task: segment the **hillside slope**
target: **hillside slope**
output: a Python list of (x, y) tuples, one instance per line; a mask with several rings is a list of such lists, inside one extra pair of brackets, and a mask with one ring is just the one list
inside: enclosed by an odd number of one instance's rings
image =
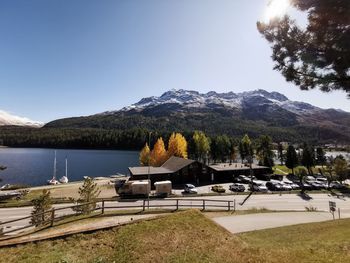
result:
[(202, 130), (212, 135), (225, 133), (234, 136), (240, 136), (247, 133), (253, 137), (257, 137), (261, 134), (268, 134), (276, 140), (298, 141), (303, 140), (309, 140), (327, 142), (341, 142), (350, 143), (350, 113), (333, 109), (322, 109), (306, 103), (291, 101), (280, 93), (261, 90), (239, 93), (222, 93), (210, 92), (203, 94), (195, 91), (179, 90), (171, 90), (158, 97), (143, 98), (138, 102), (120, 110), (105, 112), (90, 116), (61, 119), (48, 123), (44, 127), (57, 128), (89, 128), (125, 130), (135, 128), (154, 130), (161, 132)]

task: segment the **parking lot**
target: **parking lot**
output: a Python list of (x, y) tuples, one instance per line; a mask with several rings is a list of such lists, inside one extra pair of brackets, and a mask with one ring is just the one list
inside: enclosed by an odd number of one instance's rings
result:
[[(299, 180), (288, 180), (285, 175), (282, 180), (271, 179), (269, 180), (259, 180), (253, 176), (253, 180), (247, 176), (241, 175), (232, 180), (234, 182), (226, 183), (221, 183), (213, 184), (202, 186), (189, 185), (195, 189), (191, 193), (200, 195), (214, 193), (219, 188), (219, 192), (223, 193), (227, 193), (250, 192), (252, 189), (256, 192), (280, 192), (280, 193), (303, 189), (308, 191), (347, 188), (338, 182), (331, 182), (328, 186), (328, 182), (325, 177), (319, 176), (311, 177), (313, 176), (306, 176), (303, 181), (303, 183), (300, 183)], [(184, 189), (177, 189), (172, 192), (177, 195), (185, 195), (190, 193)], [(234, 189), (229, 189), (234, 185), (235, 185)], [(242, 191), (242, 187), (243, 185), (244, 191)], [(252, 184), (253, 189), (250, 188)], [(241, 190), (238, 190), (239, 186)]]

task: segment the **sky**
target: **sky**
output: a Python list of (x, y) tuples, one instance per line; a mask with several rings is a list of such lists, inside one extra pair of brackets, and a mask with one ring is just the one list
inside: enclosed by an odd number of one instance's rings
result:
[(196, 90), (203, 93), (210, 91), (223, 92), (239, 92), (258, 89), (280, 92), (292, 100), (307, 102), (322, 108), (335, 108), (350, 111), (350, 102), (344, 92), (323, 93), (317, 90), (302, 91), (291, 83), (287, 83), (280, 73), (272, 70), (271, 50), (267, 42), (256, 29), (256, 21), (264, 18), (268, 0), (75, 0), (1, 0), (0, 8), (0, 109), (21, 116), (44, 122), (66, 117), (89, 115), (111, 110), (116, 110), (136, 102), (144, 97), (157, 96), (170, 89), (183, 89)]

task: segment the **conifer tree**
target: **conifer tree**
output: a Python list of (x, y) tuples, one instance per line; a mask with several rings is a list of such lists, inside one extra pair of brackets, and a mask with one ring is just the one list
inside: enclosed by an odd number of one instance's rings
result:
[(316, 158), (317, 164), (324, 166), (326, 162), (326, 158), (325, 153), (323, 149), (324, 148), (319, 147), (317, 148), (316, 149)]
[(52, 209), (52, 204), (50, 191), (45, 189), (44, 189), (41, 195), (37, 198), (33, 200), (32, 199), (33, 209), (31, 213), (31, 224), (37, 226), (39, 226), (45, 224), (51, 217), (51, 213), (47, 212)]
[(296, 21), (287, 15), (282, 18), (277, 18), (273, 19), (267, 23), (258, 22), (257, 25), (259, 31), (271, 45), (272, 51), (272, 58), (275, 63), (274, 69), (280, 71), (287, 81), (292, 82), (303, 90), (307, 90), (317, 88), (325, 92), (337, 90), (342, 90), (350, 97), (350, 77), (349, 73), (350, 65), (350, 45), (349, 45), (350, 33), (349, 20), (350, 0), (294, 0), (289, 2), (299, 11), (305, 12), (308, 22), (302, 27), (298, 25)]
[(292, 174), (294, 174), (294, 168), (298, 166), (298, 157), (295, 149), (293, 145), (289, 145), (287, 149), (286, 158), (285, 164), (287, 168), (292, 169)]
[(278, 158), (280, 161), (281, 165), (283, 165), (284, 161), (283, 147), (281, 143), (278, 143), (278, 148), (277, 150), (278, 154)]
[(140, 164), (144, 166), (148, 166), (150, 163), (150, 149), (147, 143), (146, 143), (142, 150), (141, 151), (139, 157)]
[(150, 164), (153, 166), (158, 167), (162, 165), (167, 159), (167, 154), (164, 143), (163, 139), (160, 136), (157, 141), (152, 150), (150, 156)]
[(340, 158), (339, 156), (335, 158), (334, 163), (334, 170), (337, 176), (339, 181), (342, 182), (347, 179), (348, 171), (348, 166), (347, 162), (344, 158)]
[(257, 155), (259, 159), (259, 164), (266, 166), (271, 167), (274, 165), (274, 159), (273, 161), (274, 154), (272, 150), (272, 141), (270, 137), (265, 135), (263, 135), (259, 137), (257, 148)]
[(314, 149), (306, 144), (304, 144), (303, 149), (301, 160), (301, 164), (307, 168), (309, 174), (312, 175), (313, 173), (311, 167), (313, 167), (315, 164), (314, 153)]
[[(79, 198), (76, 200), (73, 199), (74, 202), (79, 205), (80, 204), (86, 204), (72, 209), (75, 211), (79, 213), (86, 214), (90, 214), (96, 207), (96, 200), (100, 193), (100, 191), (96, 183), (93, 182), (93, 178), (87, 177), (85, 177), (83, 184), (79, 189)], [(87, 204), (84, 203), (89, 203)]]

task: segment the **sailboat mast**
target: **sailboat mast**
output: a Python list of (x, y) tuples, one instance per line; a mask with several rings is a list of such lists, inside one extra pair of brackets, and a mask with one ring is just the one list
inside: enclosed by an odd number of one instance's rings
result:
[(56, 149), (55, 151), (54, 164), (54, 170), (53, 175), (53, 179), (56, 179), (56, 161), (57, 163), (56, 158)]
[(68, 172), (67, 161), (67, 157), (66, 157), (65, 161), (66, 167), (65, 165), (66, 170), (65, 168), (65, 175), (67, 179), (68, 177)]

